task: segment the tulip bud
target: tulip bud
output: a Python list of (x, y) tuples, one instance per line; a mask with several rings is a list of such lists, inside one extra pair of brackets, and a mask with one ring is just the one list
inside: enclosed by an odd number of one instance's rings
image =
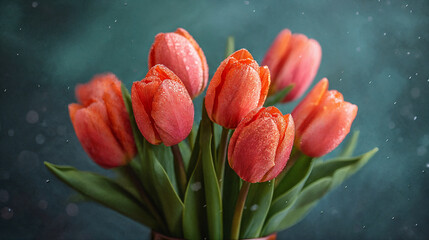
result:
[(269, 95), (275, 94), (293, 83), (293, 88), (281, 102), (289, 102), (297, 99), (303, 95), (310, 85), (316, 75), (321, 59), (321, 48), (318, 42), (313, 39), (308, 39), (305, 35), (299, 34), (294, 34), (292, 35), (290, 30), (286, 29), (280, 32), (265, 55), (262, 65), (267, 65), (271, 71), (272, 82)]
[(133, 136), (128, 113), (127, 113), (120, 88), (121, 84), (114, 74), (109, 73), (95, 76), (89, 83), (76, 86), (76, 96), (80, 104), (73, 103), (68, 106), (71, 120), (78, 138), (83, 148), (96, 163), (105, 168), (111, 168), (121, 166), (126, 164), (136, 155), (136, 149)]
[(290, 114), (284, 115), (275, 107), (268, 107), (266, 108), (258, 108), (249, 113), (239, 124), (231, 138), (228, 150), (228, 160), (231, 167), (242, 179), (251, 183), (268, 181), (276, 177), (285, 167), (291, 152), (294, 140), (294, 122)]
[(341, 93), (335, 90), (327, 91), (328, 87), (328, 80), (325, 78), (320, 81), (292, 112), (296, 127), (296, 136), (295, 145), (304, 153), (309, 156), (316, 157), (322, 156), (330, 152), (338, 146), (349, 132), (353, 121), (356, 116), (358, 108), (356, 105), (344, 101)]
[(167, 146), (171, 146), (177, 144), (186, 138), (189, 134), (192, 128), (194, 115), (194, 109), (192, 100), (183, 84), (177, 75), (176, 75), (164, 65), (159, 64), (151, 68), (144, 79), (139, 82), (134, 82), (131, 93), (132, 103), (135, 119), (139, 129), (145, 138), (152, 144), (156, 145), (162, 142)]
[(270, 73), (267, 66), (260, 67), (249, 52), (245, 48), (237, 51), (224, 60), (218, 68), (211, 81), (207, 90), (205, 101), (205, 105), (208, 115), (212, 121), (226, 128), (232, 129), (236, 128), (239, 123), (244, 116), (254, 109), (262, 106), (267, 96), (268, 90), (270, 83)]
[(188, 91), (191, 98), (195, 98), (197, 96), (203, 91), (207, 84), (208, 78), (208, 67), (205, 55), (202, 50), (192, 36), (184, 29), (179, 28), (173, 33), (160, 33), (156, 35), (155, 40), (150, 50), (148, 63), (150, 68), (157, 64), (163, 64), (176, 74), (183, 83)]

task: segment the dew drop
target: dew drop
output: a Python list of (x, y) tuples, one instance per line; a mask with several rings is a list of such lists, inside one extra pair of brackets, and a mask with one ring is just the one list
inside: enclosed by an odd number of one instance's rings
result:
[(79, 207), (74, 203), (69, 203), (66, 207), (66, 211), (67, 215), (72, 216), (77, 216), (79, 212)]
[(14, 130), (13, 129), (9, 129), (8, 132), (8, 136), (12, 137), (13, 135), (14, 137)]
[(415, 121), (417, 118), (417, 116), (414, 116), (413, 120)]
[(45, 136), (41, 134), (38, 134), (35, 139), (36, 143), (41, 145), (42, 144), (45, 142)]
[(50, 179), (46, 179), (45, 182), (46, 183), (50, 183)]
[(3, 219), (8, 220), (12, 218), (14, 214), (14, 212), (11, 208), (7, 207), (3, 207), (1, 211), (1, 215)]
[(191, 186), (190, 185), (192, 191), (199, 191), (202, 187), (201, 182), (194, 182), (196, 183), (192, 183)]
[(250, 210), (252, 211), (256, 211), (257, 210), (259, 206), (256, 204), (255, 204), (251, 206)]
[(396, 218), (394, 216), (390, 219), (394, 220)]
[(39, 115), (36, 111), (32, 110), (31, 110), (27, 113), (26, 117), (26, 121), (31, 124), (37, 123), (39, 120)]

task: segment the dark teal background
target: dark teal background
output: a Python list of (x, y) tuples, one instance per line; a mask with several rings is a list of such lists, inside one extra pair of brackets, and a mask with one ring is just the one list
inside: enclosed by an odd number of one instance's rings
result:
[[(107, 173), (89, 159), (78, 142), (68, 116), (67, 104), (74, 101), (74, 85), (90, 80), (94, 74), (111, 71), (130, 87), (133, 81), (141, 80), (147, 72), (147, 54), (156, 33), (173, 31), (178, 27), (183, 27), (191, 33), (203, 49), (207, 58), (211, 77), (224, 57), (225, 41), (228, 35), (235, 35), (237, 48), (247, 48), (259, 62), (277, 33), (285, 27), (320, 41), (324, 53), (316, 81), (326, 76), (330, 81), (330, 88), (342, 91), (346, 100), (359, 105), (359, 112), (352, 128), (361, 131), (361, 139), (357, 152), (362, 153), (377, 145), (381, 150), (363, 169), (323, 199), (311, 213), (299, 224), (279, 234), (279, 239), (426, 239), (429, 235), (429, 152), (429, 2), (424, 0), (408, 1), (385, 0), (347, 1), (336, 0), (290, 1), (270, 0), (243, 1), (0, 1), (0, 215), (0, 239), (148, 239), (148, 229), (110, 210), (92, 203), (70, 204), (68, 200), (73, 191), (53, 177), (43, 166), (43, 161), (72, 165), (80, 169)], [(198, 122), (202, 96), (196, 99)], [(291, 111), (293, 105), (280, 107), (284, 114)]]

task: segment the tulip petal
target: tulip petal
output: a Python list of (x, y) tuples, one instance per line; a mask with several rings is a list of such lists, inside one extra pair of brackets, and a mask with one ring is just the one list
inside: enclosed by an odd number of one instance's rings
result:
[(164, 80), (157, 90), (153, 98), (151, 117), (153, 117), (155, 127), (163, 143), (167, 146), (171, 146), (179, 143), (188, 136), (192, 128), (194, 116), (194, 109), (192, 101), (185, 87), (177, 82), (170, 80)]
[(313, 120), (309, 126), (301, 133), (300, 144), (300, 149), (308, 155), (310, 156), (317, 157), (322, 156), (330, 152), (338, 146), (349, 132), (353, 121), (355, 119), (358, 109), (356, 105), (343, 101), (342, 96), (335, 91), (330, 91), (325, 95), (327, 95), (323, 101), (323, 107), (318, 108)]
[(290, 30), (288, 29), (284, 29), (286, 30), (281, 31), (275, 39), (273, 43), (267, 52), (261, 64), (262, 65), (268, 65), (271, 71), (272, 77), (273, 79), (277, 78), (276, 73), (278, 73), (282, 63), (284, 63), (290, 43), (290, 40), (292, 35)]
[(275, 160), (275, 166), (268, 171), (261, 181), (267, 181), (272, 179), (278, 176), (282, 171), (286, 165), (290, 155), (293, 146), (294, 140), (295, 128), (292, 116), (289, 114), (275, 118), (280, 135), (279, 140), (280, 138), (279, 144), (276, 151)]
[(163, 64), (174, 72), (183, 82), (190, 95), (194, 97), (201, 91), (203, 84), (203, 63), (197, 51), (187, 38), (175, 33), (169, 33), (163, 34), (164, 33), (156, 35), (155, 42), (152, 47), (149, 54), (149, 68), (153, 67), (156, 64)]
[[(297, 55), (291, 54), (288, 60), (297, 59), (294, 66), (290, 66), (295, 69), (293, 71), (293, 75), (291, 80), (295, 85), (291, 92), (287, 95), (283, 102), (287, 102), (292, 101), (302, 96), (309, 86), (313, 80), (317, 73), (320, 64), (322, 53), (321, 47), (318, 42), (310, 38), (300, 52), (293, 52)], [(278, 87), (282, 89), (288, 86), (288, 81), (282, 81)], [(282, 79), (283, 75), (278, 78)]]
[(129, 116), (126, 110), (124, 102), (122, 96), (121, 90), (115, 86), (112, 86), (111, 90), (106, 92), (103, 97), (105, 104), (107, 112), (111, 125), (111, 129), (121, 145), (123, 150), (125, 151), (129, 161), (133, 158), (137, 152), (131, 127)]
[(303, 56), (303, 52), (307, 47), (308, 42), (308, 38), (304, 35), (300, 34), (294, 34), (290, 41), (289, 46), (279, 64), (278, 72), (276, 72), (275, 77), (274, 85), (275, 89), (282, 89), (291, 84), (300, 85), (302, 79), (296, 78), (299, 73), (298, 70), (299, 70), (298, 66), (301, 64), (301, 60)]
[(296, 128), (296, 133), (299, 137), (302, 131), (307, 127), (312, 118), (312, 112), (320, 102), (322, 98), (327, 90), (329, 85), (328, 81), (325, 77), (317, 84), (314, 87), (309, 93), (297, 106), (292, 112), (292, 114)]
[(179, 28), (174, 32), (186, 38), (193, 46), (197, 52), (200, 58), (202, 63), (203, 77), (203, 83), (199, 93), (197, 95), (201, 93), (204, 89), (206, 86), (208, 82), (208, 66), (206, 58), (203, 51), (195, 40), (186, 30), (182, 28)]
[[(235, 128), (245, 115), (258, 106), (261, 93), (261, 81), (258, 73), (252, 68), (246, 65), (239, 65), (236, 67), (231, 69), (223, 79), (224, 79), (223, 85), (218, 95), (217, 100), (218, 102), (217, 107), (214, 111), (215, 118), (217, 123), (227, 128)], [(230, 114), (221, 115), (220, 114), (227, 112)]]
[(238, 50), (229, 56), (238, 60), (246, 59), (250, 59), (253, 60), (253, 57), (248, 50), (244, 49), (239, 49), (241, 50)]
[(215, 114), (215, 109), (217, 109), (217, 104), (216, 100), (221, 88), (223, 84), (222, 79), (223, 73), (227, 67), (228, 66), (237, 61), (233, 58), (229, 57), (222, 61), (222, 62), (216, 71), (208, 87), (205, 98), (205, 105), (207, 113), (210, 118), (213, 122), (217, 122), (216, 121), (213, 117)]
[(269, 89), (271, 81), (270, 78), (270, 72), (267, 66), (262, 66), (264, 67), (260, 67), (260, 71), (261, 87), (261, 95), (259, 101), (258, 106), (262, 106), (264, 103), (266, 99)]
[(105, 74), (101, 74), (94, 76), (90, 82), (85, 84), (80, 84), (76, 86), (75, 91), (75, 95), (79, 102), (86, 106), (90, 105), (94, 101), (102, 100), (104, 93), (110, 89), (112, 84), (120, 86), (120, 82), (113, 73), (106, 73)]
[(109, 127), (109, 123), (106, 122), (107, 114), (104, 104), (100, 102), (95, 102), (86, 108), (78, 109), (74, 114), (74, 118), (73, 125), (77, 136), (83, 148), (96, 163), (105, 168), (110, 168), (120, 166), (126, 163), (127, 158), (122, 150), (122, 149)]
[(161, 84), (161, 81), (157, 81), (147, 82), (142, 81), (138, 82), (134, 82), (132, 88), (131, 94), (133, 110), (136, 122), (138, 127), (140, 131), (147, 141), (155, 145), (162, 143), (160, 137), (154, 126), (153, 120), (150, 115), (152, 110), (152, 102), (156, 91)]
[(279, 142), (279, 133), (275, 122), (269, 118), (258, 118), (247, 126), (243, 128), (236, 138), (234, 147), (229, 149), (228, 156), (230, 166), (234, 169), (239, 176), (246, 181), (253, 183), (261, 181), (265, 174), (275, 165), (274, 161), (277, 147)]

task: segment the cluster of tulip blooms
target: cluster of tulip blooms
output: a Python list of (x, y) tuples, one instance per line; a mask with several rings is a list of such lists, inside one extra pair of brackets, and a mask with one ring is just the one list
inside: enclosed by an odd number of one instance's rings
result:
[(363, 166), (377, 150), (376, 148), (360, 156), (351, 157), (358, 137), (355, 133), (337, 158), (325, 161), (319, 158), (335, 149), (347, 135), (358, 110), (357, 106), (345, 101), (340, 91), (328, 90), (328, 80), (322, 78), (290, 114), (283, 115), (280, 110), (271, 105), (290, 102), (301, 97), (313, 81), (321, 60), (321, 48), (316, 40), (284, 30), (276, 38), (260, 66), (246, 49), (233, 52), (233, 40), (229, 39), (227, 46), (227, 57), (220, 65), (209, 83), (203, 105), (201, 123), (194, 127), (194, 99), (205, 90), (210, 75), (204, 53), (192, 36), (184, 29), (179, 28), (175, 32), (158, 34), (150, 50), (148, 64), (150, 69), (143, 80), (132, 83), (131, 95), (113, 73), (96, 75), (90, 82), (76, 86), (77, 102), (69, 105), (69, 114), (77, 136), (87, 154), (100, 166), (117, 172), (117, 177), (111, 178), (66, 166), (45, 163), (49, 170), (88, 200), (93, 200), (151, 228), (155, 239), (183, 238), (188, 239), (241, 239), (275, 237), (275, 233), (293, 225), (303, 218), (325, 194)]

